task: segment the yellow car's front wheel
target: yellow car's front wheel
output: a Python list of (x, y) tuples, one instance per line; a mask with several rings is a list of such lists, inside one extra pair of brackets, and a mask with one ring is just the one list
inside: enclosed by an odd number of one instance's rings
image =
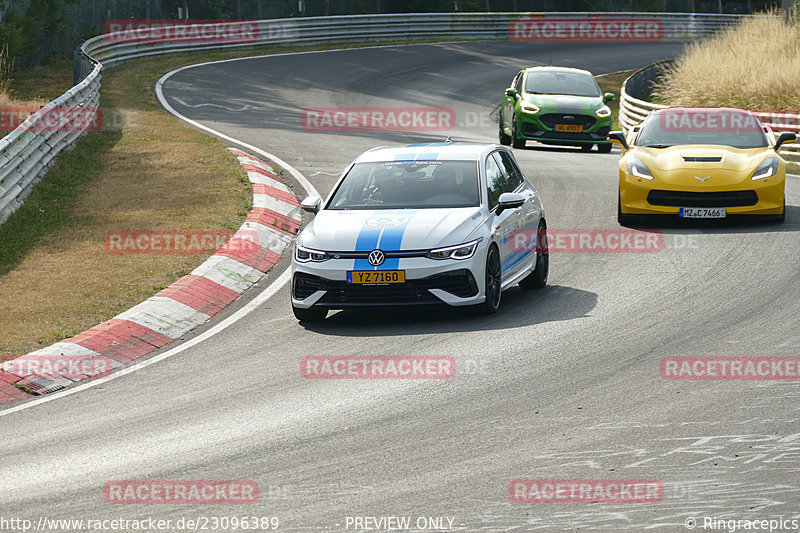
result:
[(623, 226), (630, 226), (633, 222), (633, 218), (631, 215), (627, 215), (622, 213), (621, 204), (621, 196), (618, 191), (618, 198), (617, 213), (618, 223)]

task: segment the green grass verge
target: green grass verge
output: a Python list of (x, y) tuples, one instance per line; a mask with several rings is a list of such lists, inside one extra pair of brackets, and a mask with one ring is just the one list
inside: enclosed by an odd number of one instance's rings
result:
[(121, 132), (108, 131), (95, 133), (81, 137), (73, 149), (62, 153), (41, 182), (36, 185), (21, 207), (0, 226), (0, 276), (7, 273), (16, 266), (29, 250), (36, 246), (42, 237), (67, 228), (87, 224), (87, 219), (73, 217), (73, 209), (78, 200), (101, 174), (105, 168), (102, 157), (120, 140)]
[(601, 75), (596, 77), (597, 82), (603, 92), (610, 92), (615, 94), (615, 99), (607, 104), (612, 112), (613, 121), (612, 130), (619, 130), (619, 121), (618, 123), (620, 97), (622, 84), (637, 69), (606, 75)]

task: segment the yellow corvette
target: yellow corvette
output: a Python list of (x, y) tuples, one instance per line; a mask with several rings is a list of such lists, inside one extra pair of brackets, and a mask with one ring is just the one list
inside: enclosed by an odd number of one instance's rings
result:
[(724, 218), (730, 215), (773, 215), (782, 222), (785, 216), (785, 161), (777, 154), (781, 144), (797, 140), (795, 133), (782, 133), (776, 138), (750, 111), (727, 108), (669, 108), (651, 112), (640, 125), (633, 128), (626, 137), (622, 132), (611, 132), (608, 139), (621, 145), (622, 153), (619, 163), (618, 221), (623, 225), (630, 223), (636, 215), (652, 214), (673, 215), (684, 218)]

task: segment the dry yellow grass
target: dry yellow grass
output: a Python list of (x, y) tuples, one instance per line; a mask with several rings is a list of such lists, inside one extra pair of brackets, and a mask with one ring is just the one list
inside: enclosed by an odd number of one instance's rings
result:
[(48, 100), (42, 98), (24, 99), (16, 99), (9, 95), (8, 90), (4, 91), (0, 87), (0, 138), (6, 134), (22, 121), (29, 115), (48, 103)]
[(750, 109), (793, 110), (800, 108), (800, 24), (793, 24), (773, 11), (743, 21), (739, 24), (706, 40), (690, 44), (672, 67), (666, 70), (660, 83), (654, 92), (654, 97), (659, 101), (678, 106), (736, 107)]

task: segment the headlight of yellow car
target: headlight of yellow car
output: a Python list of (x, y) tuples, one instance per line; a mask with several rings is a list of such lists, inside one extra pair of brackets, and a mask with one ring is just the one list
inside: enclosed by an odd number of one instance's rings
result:
[(602, 106), (602, 107), (596, 110), (595, 112), (596, 116), (601, 117), (607, 117), (611, 115), (611, 111), (609, 107), (607, 106)]
[(653, 174), (645, 164), (639, 159), (635, 157), (628, 158), (627, 168), (628, 166), (628, 172), (633, 175), (642, 178), (649, 179), (653, 179)]
[(521, 106), (521, 110), (526, 113), (532, 114), (536, 114), (540, 112), (540, 108), (534, 105), (530, 104), (524, 104)]
[(757, 168), (752, 177), (753, 180), (769, 177), (777, 173), (778, 168), (779, 164), (777, 157), (770, 157), (763, 161), (761, 165)]

